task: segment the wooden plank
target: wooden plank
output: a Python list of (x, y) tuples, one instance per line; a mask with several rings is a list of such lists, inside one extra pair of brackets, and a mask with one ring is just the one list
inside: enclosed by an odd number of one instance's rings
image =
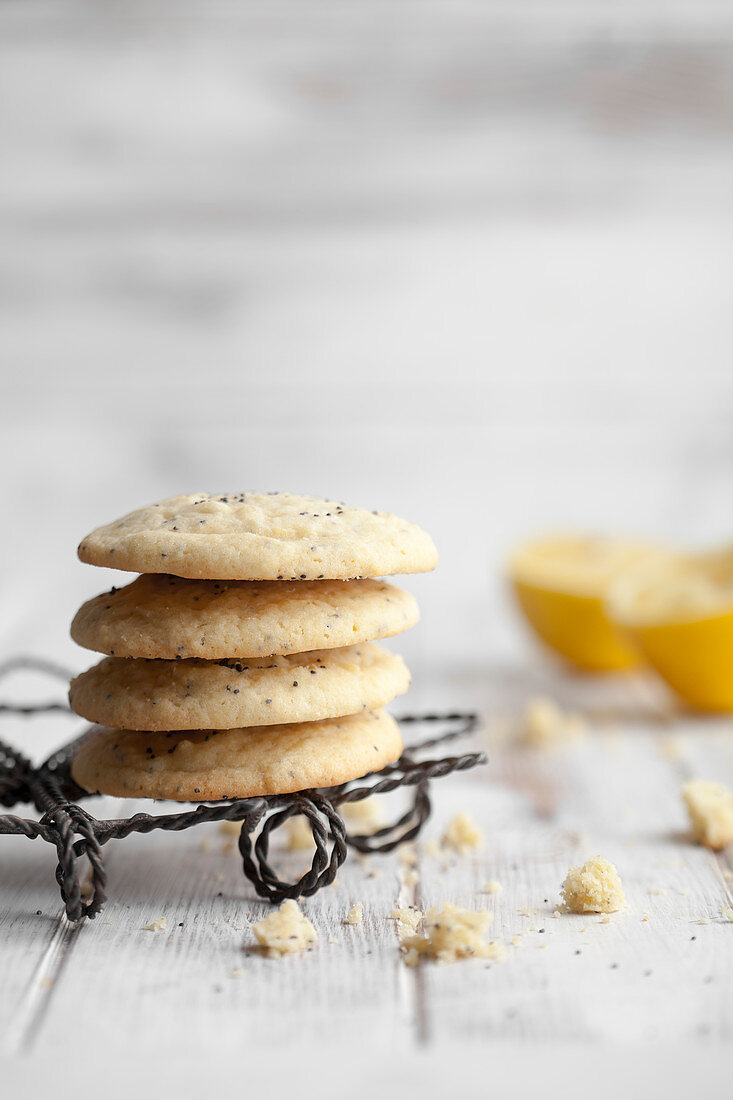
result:
[[(366, 878), (362, 862), (353, 858), (342, 868), (337, 884), (302, 904), (319, 931), (319, 948), (301, 959), (270, 960), (250, 949), (255, 942), (248, 925), (269, 911), (246, 882), (231, 844), (213, 824), (186, 833), (134, 836), (115, 845), (109, 859), (110, 887), (114, 899), (100, 919), (87, 925), (76, 944), (73, 961), (54, 988), (41, 1032), (36, 1039), (46, 1051), (62, 1044), (66, 1033), (66, 1004), (75, 1003), (77, 1025), (103, 1043), (112, 1043), (121, 1028), (141, 1051), (180, 1045), (181, 1035), (196, 1035), (203, 1046), (216, 1042), (223, 1050), (276, 1048), (282, 1041), (283, 1028), (305, 1045), (316, 1043), (326, 1034), (335, 1042), (366, 1029), (385, 1042), (409, 1042), (414, 1011), (411, 1001), (412, 977), (406, 975), (397, 957), (394, 923), (383, 920), (398, 897), (401, 866), (396, 856), (378, 862), (378, 878)], [(365, 902), (365, 923), (354, 928), (343, 924), (350, 906), (360, 900)], [(283, 872), (293, 874), (306, 863), (303, 853), (282, 853)], [(165, 932), (150, 932), (144, 927), (163, 915), (168, 923)]]
[[(324, 1032), (347, 1044), (366, 1027), (381, 1047), (393, 1042), (470, 1044), (492, 1038), (504, 1041), (597, 1039), (638, 1041), (728, 1039), (731, 1026), (729, 927), (719, 919), (727, 887), (715, 856), (688, 843), (679, 787), (693, 765), (669, 748), (674, 737), (695, 757), (694, 769), (731, 767), (727, 722), (704, 723), (667, 712), (642, 680), (592, 682), (562, 675), (553, 666), (540, 666), (524, 675), (473, 682), (466, 700), (482, 697), (500, 725), (517, 718), (527, 698), (542, 691), (589, 714), (589, 733), (576, 744), (547, 754), (529, 750), (489, 730), (490, 768), (433, 784), (435, 813), (426, 836), (436, 838), (453, 812), (469, 808), (486, 832), (487, 849), (471, 858), (456, 857), (449, 866), (422, 854), (418, 888), (405, 885), (405, 869), (396, 856), (368, 861), (378, 877), (366, 877), (363, 865), (351, 859), (334, 886), (303, 905), (320, 930), (319, 950), (301, 959), (276, 962), (248, 952), (248, 924), (267, 910), (244, 880), (231, 844), (213, 825), (187, 833), (130, 837), (107, 848), (112, 901), (102, 917), (72, 934), (59, 919), (51, 852), (31, 857), (31, 844), (17, 839), (5, 867), (11, 888), (1, 922), (12, 965), (6, 1018), (14, 1021), (7, 1040), (18, 1048), (59, 1049), (67, 1036), (66, 1005), (74, 1003), (79, 1026), (104, 1046), (123, 1029), (144, 1052), (159, 1043), (174, 1049), (184, 1033), (233, 1051), (245, 1041), (253, 1051), (275, 1048), (283, 1027), (298, 1031), (298, 1042), (313, 1045)], [(406, 969), (399, 958), (394, 924), (386, 918), (397, 901), (434, 904), (445, 899), (471, 907), (487, 905), (495, 911), (492, 934), (510, 946), (506, 962)], [(615, 861), (623, 877), (630, 910), (605, 924), (600, 917), (553, 916), (566, 867), (597, 851)], [(427, 709), (456, 703), (455, 687), (423, 677), (410, 702)], [(359, 899), (365, 905), (365, 923), (352, 929), (342, 923), (349, 906)], [(41, 936), (29, 898), (38, 896), (53, 914)], [(293, 874), (304, 862), (303, 855), (282, 852), (283, 867)], [(503, 882), (503, 893), (489, 897), (480, 889), (488, 878)], [(148, 932), (145, 926), (165, 914), (168, 926), (164, 933)], [(18, 936), (35, 946), (21, 954)]]
[[(419, 897), (425, 906), (447, 900), (470, 907), (487, 906), (495, 911), (493, 934), (506, 943), (521, 937), (505, 963), (470, 963), (447, 968), (425, 967), (428, 1032), (437, 1041), (469, 1043), (489, 1038), (547, 1040), (579, 1038), (640, 1042), (710, 1038), (728, 1040), (732, 1028), (730, 927), (718, 918), (727, 895), (714, 856), (687, 841), (678, 761), (668, 755), (665, 725), (628, 721), (613, 732), (601, 732), (595, 724), (579, 744), (546, 754), (510, 745), (498, 750), (486, 774), (436, 788), (437, 819), (468, 807), (487, 830), (487, 850), (471, 859), (458, 859), (448, 872), (438, 873), (429, 859), (422, 859)], [(553, 915), (567, 867), (599, 852), (618, 866), (630, 906), (607, 924), (598, 916)], [(504, 893), (488, 898), (480, 893), (481, 884), (491, 877), (503, 882)], [(617, 681), (619, 709), (629, 707), (632, 685)], [(568, 683), (558, 678), (556, 694), (570, 701)], [(590, 690), (591, 681), (579, 682), (579, 699)], [(507, 789), (514, 791), (516, 800), (507, 802)]]
[(41, 840), (30, 841), (22, 837), (0, 836), (0, 958), (2, 962), (3, 995), (0, 999), (0, 1032), (5, 1049), (15, 1049), (20, 1045), (22, 1034), (10, 1033), (10, 1027), (17, 1022), (19, 1012), (27, 1014), (22, 1007), (30, 1003), (50, 973), (43, 963), (52, 943), (58, 942), (58, 927), (62, 908), (54, 876), (56, 861), (55, 851)]

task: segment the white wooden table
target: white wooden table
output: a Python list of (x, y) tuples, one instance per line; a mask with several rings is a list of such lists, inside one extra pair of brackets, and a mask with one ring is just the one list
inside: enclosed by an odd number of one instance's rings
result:
[[(714, 855), (688, 841), (679, 787), (691, 775), (733, 780), (733, 723), (675, 716), (657, 686), (641, 677), (586, 681), (541, 664), (493, 669), (444, 683), (420, 674), (409, 699), (412, 709), (479, 705), (488, 720), (481, 739), (491, 755), (489, 767), (433, 783), (434, 814), (423, 837), (435, 837), (458, 810), (468, 810), (486, 831), (485, 849), (443, 865), (417, 844), (419, 883), (406, 885), (406, 865), (397, 855), (347, 860), (335, 884), (302, 904), (319, 932), (319, 948), (306, 956), (275, 961), (254, 953), (250, 924), (268, 910), (243, 877), (236, 848), (215, 824), (179, 834), (136, 835), (106, 847), (110, 901), (96, 921), (71, 926), (63, 915), (53, 876), (54, 854), (47, 845), (14, 837), (0, 837), (0, 950), (3, 978), (0, 1018), (3, 1045), (19, 1075), (50, 1064), (70, 1042), (109, 1078), (109, 1060), (125, 1056), (168, 1069), (161, 1079), (172, 1088), (176, 1068), (208, 1080), (213, 1071), (246, 1063), (250, 1081), (267, 1081), (270, 1065), (298, 1073), (316, 1060), (359, 1078), (352, 1096), (408, 1080), (439, 1092), (440, 1081), (493, 1082), (533, 1091), (593, 1059), (614, 1061), (615, 1048), (659, 1073), (667, 1095), (684, 1095), (692, 1070), (722, 1084), (720, 1060), (733, 1030), (733, 926), (721, 917), (721, 908), (732, 903), (730, 854)], [(399, 903), (425, 907), (445, 901), (495, 912), (491, 935), (509, 947), (505, 961), (405, 968), (390, 910)], [(619, 866), (629, 909), (605, 924), (600, 916), (554, 915), (567, 866), (599, 852)], [(541, 753), (505, 740), (506, 723), (520, 714), (527, 696), (545, 692), (586, 715), (590, 730), (577, 744)], [(8, 722), (15, 736), (43, 751), (70, 732), (74, 720), (60, 717)], [(148, 807), (107, 800), (92, 807), (102, 817)], [(305, 854), (280, 851), (279, 867), (294, 875), (305, 865)], [(346, 911), (358, 900), (364, 903), (364, 924), (345, 926)], [(2, 693), (18, 696), (32, 687), (19, 678)], [(504, 886), (497, 896), (481, 891), (490, 878)], [(145, 926), (165, 915), (166, 931), (148, 932)], [(608, 1086), (614, 1065), (597, 1082)]]

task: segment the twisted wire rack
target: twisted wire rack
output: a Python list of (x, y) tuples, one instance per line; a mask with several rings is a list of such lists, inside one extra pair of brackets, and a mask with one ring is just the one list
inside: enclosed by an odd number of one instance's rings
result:
[[(110, 840), (155, 830), (180, 831), (207, 821), (241, 821), (238, 844), (244, 873), (259, 895), (273, 902), (311, 895), (334, 880), (351, 847), (362, 853), (387, 853), (418, 835), (430, 813), (429, 780), (487, 763), (482, 752), (416, 760), (416, 756), (475, 731), (479, 721), (474, 713), (403, 715), (397, 719), (403, 728), (427, 725), (441, 731), (407, 747), (396, 763), (339, 786), (271, 796), (261, 796), (198, 805), (194, 809), (160, 814), (139, 813), (121, 819), (97, 819), (77, 803), (92, 797), (75, 783), (71, 775), (72, 757), (87, 735), (74, 738), (37, 766), (12, 746), (0, 740), (0, 804), (8, 808), (20, 803), (31, 803), (41, 816), (38, 820), (0, 813), (0, 833), (40, 838), (55, 846), (57, 854), (56, 878), (68, 919), (74, 922), (95, 917), (105, 904), (107, 881), (101, 848)], [(269, 849), (272, 833), (295, 814), (307, 818), (315, 845), (311, 866), (295, 883), (282, 881), (270, 863)], [(395, 822), (368, 834), (349, 834), (337, 808), (341, 805), (405, 787), (412, 791), (410, 806)], [(33, 657), (16, 657), (0, 665), (0, 679), (18, 670), (31, 670), (68, 682), (70, 672), (52, 662)], [(20, 703), (0, 702), (0, 714), (28, 716), (59, 711), (76, 717), (64, 701)]]

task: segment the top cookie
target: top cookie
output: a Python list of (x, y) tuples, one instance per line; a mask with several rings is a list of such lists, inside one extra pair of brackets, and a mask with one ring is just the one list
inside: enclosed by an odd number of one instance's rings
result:
[(281, 493), (242, 493), (217, 495), (197, 494), (174, 497), (131, 513), (90, 533), (79, 545), (79, 558), (86, 563), (140, 573), (167, 573), (190, 579), (238, 580), (283, 580), (346, 579), (428, 571), (437, 565), (437, 552), (431, 538), (420, 528), (390, 514), (365, 510), (318, 498)]

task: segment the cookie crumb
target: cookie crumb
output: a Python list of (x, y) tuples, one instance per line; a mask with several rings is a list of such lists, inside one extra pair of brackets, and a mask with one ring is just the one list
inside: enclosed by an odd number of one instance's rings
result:
[(610, 913), (620, 911), (626, 905), (621, 880), (615, 866), (604, 858), (598, 856), (586, 861), (582, 867), (572, 866), (569, 870), (561, 889), (566, 908), (569, 912), (580, 913), (596, 912), (601, 913)]
[(578, 714), (564, 711), (550, 698), (538, 697), (529, 701), (525, 710), (521, 732), (520, 741), (529, 747), (537, 749), (548, 750), (556, 748), (578, 739), (585, 732), (585, 723)]
[(414, 844), (409, 842), (400, 845), (397, 849), (397, 854), (401, 864), (408, 867), (416, 866), (418, 862), (418, 856)]
[(487, 911), (472, 911), (444, 902), (441, 908), (436, 907), (429, 909), (424, 918), (424, 934), (406, 937), (402, 943), (405, 964), (409, 966), (416, 966), (421, 956), (432, 959), (439, 965), (449, 964), (465, 958), (487, 958), (499, 960), (505, 957), (504, 945), (493, 942), (486, 942), (483, 937), (494, 915)]
[(659, 739), (659, 747), (662, 754), (668, 759), (677, 760), (681, 759), (684, 755), (684, 747), (682, 741), (677, 737), (673, 735), (667, 735)]
[(296, 815), (287, 820), (284, 829), (286, 850), (291, 851), (313, 850), (315, 845), (309, 819), (302, 815)]
[(416, 933), (423, 918), (423, 914), (419, 909), (409, 906), (407, 907), (397, 907), (393, 909), (389, 915), (388, 919), (393, 919), (397, 921), (397, 930), (399, 938), (402, 939), (409, 933)]
[(359, 801), (343, 803), (340, 807), (340, 813), (349, 827), (349, 832), (359, 835), (373, 835), (376, 831), (384, 826), (385, 822), (382, 804), (378, 796), (370, 796)]
[(723, 906), (720, 911), (720, 915), (724, 921), (729, 922), (733, 922), (733, 907), (729, 906)]
[(153, 932), (161, 932), (167, 930), (167, 920), (165, 916), (158, 918), (148, 925), (143, 929)]
[(503, 889), (502, 884), (496, 880), (489, 880), (484, 883), (481, 889), (484, 892), (494, 895), (501, 893)]
[(733, 841), (733, 793), (722, 784), (696, 779), (685, 784), (682, 791), (683, 798), (686, 804), (694, 836), (698, 843), (715, 850), (721, 850)]
[(303, 951), (317, 943), (318, 938), (315, 928), (300, 909), (296, 901), (288, 899), (274, 912), (252, 925), (252, 930), (257, 940), (269, 958), (278, 958)]
[(453, 817), (446, 828), (442, 838), (443, 847), (456, 851), (463, 855), (479, 849), (483, 846), (485, 839), (483, 832), (471, 815), (466, 812), (460, 812)]
[(346, 923), (350, 925), (357, 925), (362, 923), (363, 919), (363, 903), (355, 903), (350, 909), (346, 918)]
[(231, 972), (231, 977), (236, 979), (240, 979), (245, 977), (245, 970), (241, 968), (234, 968)]

